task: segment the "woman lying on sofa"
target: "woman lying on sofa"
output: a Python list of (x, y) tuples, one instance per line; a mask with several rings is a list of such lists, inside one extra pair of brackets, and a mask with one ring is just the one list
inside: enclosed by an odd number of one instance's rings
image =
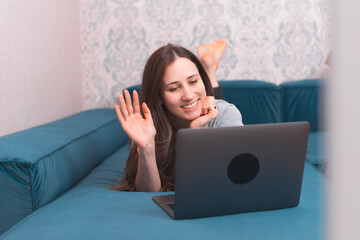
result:
[(109, 189), (124, 191), (173, 191), (175, 174), (175, 153), (176, 133), (179, 128), (187, 128), (220, 127), (243, 125), (241, 114), (235, 106), (223, 100), (215, 100), (213, 87), (218, 87), (215, 73), (220, 59), (224, 52), (226, 45), (225, 40), (219, 40), (212, 43), (201, 45), (196, 49), (202, 62), (190, 51), (180, 46), (169, 44), (158, 49), (149, 58), (145, 66), (142, 79), (140, 100), (137, 92), (133, 91), (133, 102), (128, 91), (124, 90), (124, 95), (119, 95), (120, 106), (115, 106), (116, 111), (120, 124), (131, 140), (133, 144), (126, 164), (124, 177)]

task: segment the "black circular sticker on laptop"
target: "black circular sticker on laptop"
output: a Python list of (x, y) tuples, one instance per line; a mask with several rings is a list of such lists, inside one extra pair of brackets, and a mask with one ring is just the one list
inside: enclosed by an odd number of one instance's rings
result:
[(255, 178), (259, 171), (260, 165), (258, 159), (253, 155), (249, 153), (246, 153), (238, 155), (237, 156), (233, 158), (228, 167), (228, 171), (227, 171), (229, 179), (234, 183), (237, 184), (245, 184), (249, 182)]

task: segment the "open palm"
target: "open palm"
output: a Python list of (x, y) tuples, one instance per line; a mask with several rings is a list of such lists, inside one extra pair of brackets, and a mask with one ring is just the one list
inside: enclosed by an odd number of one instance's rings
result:
[(156, 132), (149, 108), (147, 106), (145, 102), (141, 105), (145, 118), (141, 115), (140, 108), (138, 93), (134, 89), (133, 96), (133, 103), (132, 105), (131, 97), (128, 91), (126, 89), (124, 92), (125, 97), (120, 93), (119, 98), (120, 106), (116, 105), (115, 108), (119, 121), (125, 131), (131, 140), (141, 148), (146, 149), (151, 143), (153, 146)]

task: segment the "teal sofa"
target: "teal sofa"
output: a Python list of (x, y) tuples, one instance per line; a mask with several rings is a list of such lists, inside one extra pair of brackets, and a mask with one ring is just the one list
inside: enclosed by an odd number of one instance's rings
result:
[[(114, 109), (96, 109), (85, 111), (57, 121), (5, 136), (0, 137), (0, 239), (147, 239), (308, 239), (318, 239), (322, 238), (324, 210), (323, 195), (326, 178), (325, 168), (326, 160), (323, 150), (324, 129), (322, 127), (322, 110), (321, 91), (324, 79), (313, 79), (284, 83), (280, 85), (259, 81), (222, 81), (225, 100), (235, 104), (240, 109), (245, 124), (269, 123), (287, 121), (309, 121), (311, 125), (300, 203), (298, 207), (279, 210), (247, 213), (188, 220), (173, 220), (153, 202), (152, 196), (166, 193), (119, 192), (106, 189), (121, 178), (129, 152), (128, 140), (118, 121)], [(130, 89), (139, 89), (138, 85)]]

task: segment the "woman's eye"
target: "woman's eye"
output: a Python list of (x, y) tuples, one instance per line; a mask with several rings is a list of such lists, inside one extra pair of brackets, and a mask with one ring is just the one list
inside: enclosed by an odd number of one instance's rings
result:
[(195, 80), (190, 81), (190, 84), (194, 84), (197, 83), (198, 80), (197, 79)]
[(174, 92), (179, 88), (176, 87), (174, 88), (170, 88), (169, 90), (170, 92)]

